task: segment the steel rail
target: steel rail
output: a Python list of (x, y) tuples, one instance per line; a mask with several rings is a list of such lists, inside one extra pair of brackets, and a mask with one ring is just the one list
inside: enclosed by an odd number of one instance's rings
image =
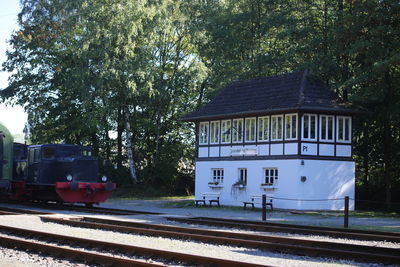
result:
[(72, 259), (82, 262), (87, 262), (97, 264), (105, 265), (109, 265), (127, 267), (135, 266), (146, 267), (155, 267), (166, 266), (161, 264), (147, 263), (142, 261), (136, 260), (105, 255), (97, 253), (89, 252), (76, 249), (66, 248), (61, 247), (42, 243), (33, 241), (23, 240), (16, 238), (0, 236), (0, 246), (9, 248), (14, 249), (16, 248), (24, 250), (33, 251), (37, 253), (44, 253), (56, 257)]
[(337, 243), (297, 239), (285, 237), (246, 234), (209, 230), (205, 230), (173, 226), (160, 225), (143, 223), (129, 222), (117, 220), (90, 218), (81, 218), (85, 221), (47, 217), (40, 217), (44, 221), (69, 225), (73, 226), (138, 234), (144, 235), (159, 236), (177, 239), (182, 239), (195, 240), (204, 242), (254, 248), (262, 249), (272, 251), (288, 252), (299, 255), (333, 257), (333, 258), (357, 260), (371, 262), (387, 263), (391, 264), (400, 262), (400, 249)]
[(377, 231), (370, 233), (360, 233), (348, 231), (343, 231), (339, 228), (317, 227), (310, 226), (309, 228), (303, 225), (285, 224), (279, 225), (267, 224), (260, 224), (247, 221), (238, 222), (226, 220), (197, 218), (166, 217), (171, 220), (189, 224), (196, 224), (214, 226), (218, 226), (253, 230), (271, 232), (282, 232), (300, 234), (327, 236), (341, 238), (345, 238), (361, 240), (378, 241), (400, 242), (400, 236), (392, 235), (392, 231), (385, 234), (375, 234)]
[(137, 255), (160, 259), (170, 261), (175, 260), (187, 263), (188, 264), (195, 264), (205, 266), (213, 266), (230, 267), (234, 266), (243, 267), (254, 267), (269, 266), (265, 265), (255, 264), (237, 261), (214, 258), (190, 254), (181, 253), (155, 249), (146, 248), (135, 246), (95, 240), (57, 234), (53, 234), (39, 231), (30, 230), (8, 226), (0, 225), (0, 231), (19, 236), (28, 236), (37, 239), (42, 239), (47, 241), (52, 240), (55, 242), (70, 246), (72, 244), (87, 248), (93, 248), (110, 251), (116, 251), (119, 253), (125, 253), (131, 255)]
[(54, 213), (40, 211), (34, 210), (24, 209), (18, 208), (0, 207), (0, 214), (3, 213), (3, 215), (15, 215), (26, 214), (41, 215), (52, 214)]
[(298, 228), (310, 229), (321, 230), (334, 230), (332, 231), (338, 230), (343, 232), (356, 233), (360, 233), (376, 235), (391, 236), (399, 236), (400, 238), (400, 232), (377, 231), (371, 230), (352, 229), (346, 228), (329, 227), (325, 226), (300, 225), (284, 223), (269, 222), (257, 221), (244, 220), (230, 219), (221, 218), (207, 217), (193, 217), (197, 219), (202, 219), (220, 221), (236, 222), (241, 223), (245, 223), (261, 225), (285, 226), (294, 226)]
[(161, 215), (162, 213), (155, 212), (139, 211), (135, 210), (117, 209), (98, 207), (93, 207), (91, 208), (79, 206), (69, 206), (65, 205), (59, 208), (64, 209), (66, 206), (68, 210), (80, 211), (90, 213), (101, 213), (113, 215), (136, 215), (140, 214), (157, 215)]
[(1, 211), (0, 209), (0, 215), (19, 215), (20, 213), (13, 212), (9, 211)]
[[(120, 209), (115, 209), (99, 207), (90, 207), (92, 208), (81, 206), (64, 205), (49, 203), (22, 202), (7, 201), (1, 203), (10, 203), (14, 204), (31, 206), (40, 208), (44, 209), (61, 210), (76, 211), (84, 213), (98, 214), (119, 215), (136, 215), (141, 214), (156, 215), (160, 215), (163, 213), (132, 210)], [(18, 209), (22, 215), (24, 213), (29, 214), (51, 214), (48, 212), (42, 212), (26, 210), (22, 208), (8, 208), (10, 210), (15, 210), (18, 214)], [(3, 209), (1, 206), (0, 209)]]

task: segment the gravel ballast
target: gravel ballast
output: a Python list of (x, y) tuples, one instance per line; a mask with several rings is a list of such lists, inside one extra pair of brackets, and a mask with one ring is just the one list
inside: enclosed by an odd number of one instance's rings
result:
[[(230, 260), (235, 260), (253, 263), (277, 266), (372, 266), (367, 264), (328, 259), (306, 257), (277, 253), (245, 248), (208, 244), (198, 242), (179, 240), (175, 240), (167, 238), (142, 236), (105, 231), (72, 227), (51, 223), (43, 223), (37, 215), (8, 215), (0, 217), (0, 224), (5, 225), (66, 235), (77, 236), (83, 238), (87, 238), (136, 246), (194, 254), (210, 257), (222, 258)], [(46, 263), (41, 261), (40, 266), (69, 266), (62, 263), (59, 265), (51, 265), (53, 262)], [(0, 256), (3, 259), (7, 257)]]

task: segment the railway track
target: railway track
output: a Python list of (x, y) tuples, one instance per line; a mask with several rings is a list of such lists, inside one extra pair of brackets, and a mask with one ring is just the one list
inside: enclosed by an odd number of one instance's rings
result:
[(298, 234), (317, 235), (360, 240), (377, 241), (400, 242), (400, 233), (393, 232), (371, 231), (351, 229), (338, 228), (314, 226), (289, 224), (262, 222), (218, 218), (198, 217), (187, 218), (175, 217), (167, 217), (168, 220), (177, 221), (182, 223), (226, 227), (271, 232), (281, 232)]
[(65, 224), (72, 226), (112, 231), (154, 236), (159, 236), (176, 239), (195, 240), (203, 242), (210, 243), (261, 249), (308, 256), (327, 257), (360, 261), (393, 264), (400, 264), (400, 249), (386, 248), (381, 247), (357, 245), (296, 239), (287, 237), (280, 237), (265, 235), (248, 234), (211, 230), (198, 229), (166, 225), (152, 224), (106, 219), (90, 218), (86, 217), (82, 218), (70, 219), (47, 217), (42, 217), (42, 221)]
[[(329, 242), (314, 241), (264, 235), (243, 234), (212, 230), (193, 229), (193, 228), (151, 224), (85, 217), (78, 219), (60, 219), (41, 216), (43, 221), (66, 224), (74, 226), (153, 236), (161, 236), (176, 239), (184, 239), (195, 240), (203, 242), (261, 249), (308, 256), (319, 256), (368, 262), (374, 262), (392, 264), (400, 264), (400, 250), (396, 249), (335, 243)], [(400, 242), (400, 233), (388, 233), (376, 231), (368, 231), (309, 226), (259, 222), (255, 221), (232, 220), (200, 217), (188, 218), (167, 217), (167, 219), (192, 224), (205, 224), (209, 225), (250, 229), (261, 231), (284, 232), (333, 236), (343, 238), (349, 238), (369, 240), (382, 240), (396, 242)], [(77, 207), (77, 211), (87, 212), (99, 214), (124, 215), (149, 214), (160, 214), (133, 211), (96, 208)], [(23, 209), (1, 208), (0, 214), (35, 214), (40, 215), (53, 213)]]
[[(98, 207), (91, 207), (91, 208), (80, 206), (62, 205), (47, 203), (49, 204), (27, 202), (29, 203), (21, 203), (26, 206), (44, 209), (57, 210), (77, 211), (78, 212), (95, 214), (118, 215), (136, 215), (141, 214), (156, 215), (160, 215), (163, 213), (140, 211), (135, 210), (115, 209), (106, 208)], [(7, 215), (8, 212), (19, 214), (53, 214), (50, 212), (45, 212), (28, 209), (22, 208), (18, 208), (0, 207), (0, 214)]]
[[(0, 225), (0, 231), (7, 234), (24, 238), (33, 238), (37, 240), (43, 240), (47, 243), (51, 242), (57, 244), (69, 246), (73, 245), (86, 249), (92, 249), (118, 253), (123, 253), (124, 255), (131, 256), (133, 255), (143, 257), (143, 256), (167, 262), (176, 261), (185, 263), (185, 265), (191, 264), (205, 266), (213, 266), (230, 267), (234, 266), (243, 267), (251, 267), (268, 266), (242, 262), (195, 255), (140, 247), (115, 243), (75, 237), (25, 229)], [(161, 265), (151, 264), (132, 259), (105, 255), (100, 252), (88, 252), (77, 249), (65, 248), (61, 248), (56, 245), (43, 244), (36, 241), (21, 240), (16, 238), (0, 236), (0, 246), (7, 246), (7, 247), (33, 250), (37, 252), (42, 252), (50, 253), (57, 257), (61, 255), (66, 257), (81, 260), (83, 259), (95, 263), (118, 266), (163, 266)]]
[(54, 213), (39, 211), (35, 210), (18, 208), (0, 207), (0, 215), (15, 215), (24, 214), (43, 215), (48, 214), (52, 214)]
[(88, 213), (102, 214), (113, 215), (136, 215), (140, 214), (155, 215), (160, 215), (163, 213), (151, 212), (142, 211), (134, 210), (116, 209), (97, 207), (91, 207), (91, 208), (80, 206), (75, 206), (65, 205), (57, 207), (57, 205), (51, 205), (56, 207), (55, 208), (55, 209), (62, 210), (66, 210), (83, 212)]
[(34, 253), (50, 255), (57, 257), (61, 256), (64, 258), (73, 259), (77, 261), (94, 264), (108, 265), (121, 266), (127, 266), (156, 267), (163, 266), (165, 265), (148, 263), (141, 261), (104, 255), (98, 253), (88, 252), (76, 249), (64, 248), (57, 246), (53, 245), (45, 244), (39, 242), (23, 240), (17, 238), (0, 236), (0, 242), (1, 246), (6, 247), (13, 249), (17, 248), (22, 250), (36, 252)]

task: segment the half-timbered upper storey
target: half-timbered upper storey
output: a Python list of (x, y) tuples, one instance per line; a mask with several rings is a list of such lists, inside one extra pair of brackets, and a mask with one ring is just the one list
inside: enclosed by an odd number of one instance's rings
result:
[(311, 79), (306, 71), (275, 76), (243, 81), (236, 81), (224, 88), (214, 99), (197, 111), (187, 115), (182, 120), (196, 122), (198, 126), (198, 160), (219, 159), (229, 157), (244, 157), (259, 158), (274, 157), (291, 158), (301, 156), (324, 158), (352, 158), (352, 117), (354, 111), (337, 104), (333, 95), (327, 87), (322, 83)]

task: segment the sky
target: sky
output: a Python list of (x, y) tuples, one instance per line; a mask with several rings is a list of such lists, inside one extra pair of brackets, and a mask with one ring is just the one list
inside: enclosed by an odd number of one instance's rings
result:
[[(1, 71), (1, 66), (6, 59), (6, 55), (5, 54), (8, 47), (7, 40), (9, 40), (12, 32), (18, 28), (17, 21), (17, 15), (20, 10), (19, 0), (0, 0), (1, 5), (0, 12), (0, 69)], [(10, 131), (12, 135), (23, 134), (23, 130), (25, 123), (27, 119), (27, 114), (23, 110), (22, 106), (15, 106), (13, 107), (0, 104), (0, 122), (6, 126)], [(8, 84), (9, 73), (0, 71), (0, 89), (6, 88)], [(21, 142), (23, 140), (16, 140)]]

